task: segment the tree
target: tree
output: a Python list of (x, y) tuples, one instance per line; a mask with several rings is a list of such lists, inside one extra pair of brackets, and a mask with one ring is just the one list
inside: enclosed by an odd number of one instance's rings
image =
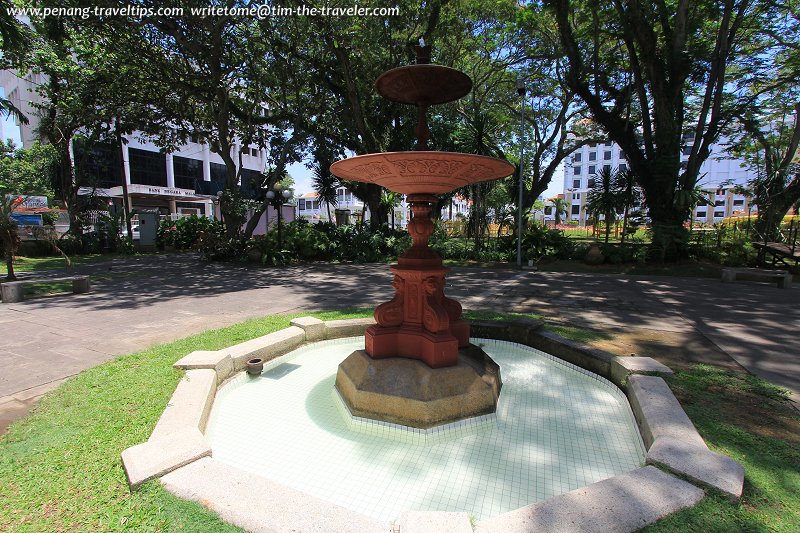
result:
[[(24, 29), (13, 15), (11, 9), (12, 3), (7, 0), (0, 0), (0, 34), (2, 53), (0, 60), (0, 69), (9, 69), (21, 63), (26, 52), (28, 41)], [(29, 120), (10, 100), (4, 97), (0, 97), (0, 113), (12, 115), (23, 124), (28, 124)]]
[[(225, 166), (225, 190), (220, 202), (228, 237), (240, 236), (246, 217), (245, 198), (240, 190), (242, 147), (269, 147), (270, 163), (278, 172), (265, 180), (269, 186), (282, 176), (286, 165), (299, 160), (298, 144), (303, 138), (302, 131), (293, 122), (299, 111), (287, 111), (303, 87), (293, 83), (293, 66), (273, 51), (269, 44), (282, 33), (276, 20), (257, 21), (246, 17), (192, 15), (188, 9), (182, 18), (156, 17), (145, 19), (128, 41), (138, 57), (135, 63), (149, 79), (155, 79), (172, 88), (172, 92), (150, 104), (156, 118), (152, 128), (144, 130), (160, 146), (167, 150), (194, 137), (206, 143), (222, 160)], [(266, 207), (262, 205), (252, 216), (260, 217)], [(193, 6), (207, 6), (201, 2), (192, 2)]]
[(616, 212), (622, 205), (621, 198), (615, 187), (618, 180), (618, 172), (603, 167), (597, 174), (597, 179), (594, 187), (588, 192), (587, 199), (587, 208), (589, 215), (598, 220), (600, 215), (604, 216), (605, 224), (605, 244), (609, 242), (611, 226), (616, 219)]
[(5, 255), (7, 268), (6, 281), (14, 281), (16, 278), (13, 267), (13, 260), (20, 242), (17, 223), (12, 216), (13, 212), (18, 204), (22, 201), (21, 197), (6, 194), (0, 195), (0, 244)]
[(713, 204), (710, 198), (710, 193), (700, 186), (696, 185), (690, 189), (683, 189), (676, 191), (674, 200), (678, 205), (679, 208), (684, 209), (688, 208), (690, 211), (690, 225), (689, 229), (693, 230), (694, 216), (696, 205), (706, 205)]
[(40, 195), (49, 197), (53, 197), (52, 183), (57, 163), (56, 153), (52, 146), (36, 142), (29, 148), (17, 148), (10, 139), (6, 142), (0, 141), (0, 194)]
[[(771, 11), (770, 3), (751, 0), (695, 1), (601, 2), (590, 0), (546, 0), (556, 18), (561, 42), (569, 64), (566, 81), (586, 105), (594, 119), (623, 150), (634, 173), (639, 177), (652, 220), (653, 244), (661, 259), (685, 256), (688, 235), (682, 223), (689, 218), (688, 207), (674, 201), (676, 191), (690, 189), (697, 183), (700, 166), (706, 160), (728, 117), (723, 105), (732, 80), (726, 67), (746, 53), (743, 44), (768, 23)], [(685, 145), (683, 134), (691, 135), (690, 155), (685, 168), (681, 168), (680, 155)]]
[(561, 224), (561, 214), (568, 214), (571, 204), (566, 199), (559, 197), (554, 197), (551, 201), (553, 205), (554, 221), (555, 225), (557, 226)]
[(332, 221), (331, 207), (336, 207), (338, 203), (337, 189), (340, 185), (338, 178), (331, 173), (329, 167), (333, 162), (333, 158), (326, 151), (318, 149), (315, 155), (315, 160), (311, 167), (313, 178), (313, 184), (314, 190), (318, 193), (318, 197), (321, 202), (325, 202), (327, 208), (328, 222)]

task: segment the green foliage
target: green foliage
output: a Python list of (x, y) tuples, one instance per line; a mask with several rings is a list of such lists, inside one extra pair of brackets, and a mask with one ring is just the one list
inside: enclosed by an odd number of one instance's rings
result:
[(202, 233), (210, 233), (221, 235), (224, 231), (224, 227), (221, 222), (212, 220), (206, 217), (193, 216), (180, 218), (174, 221), (166, 219), (161, 221), (157, 230), (157, 244), (159, 248), (172, 247), (178, 250), (185, 250), (195, 248)]
[(267, 235), (256, 237), (251, 244), (251, 249), (260, 253), (260, 261), (267, 265), (283, 265), (298, 261), (322, 260), (327, 261), (343, 261), (361, 263), (383, 261), (395, 258), (409, 247), (411, 240), (406, 231), (392, 230), (386, 225), (375, 228), (361, 224), (337, 226), (331, 223), (311, 224), (304, 220), (296, 220), (283, 226), (282, 232), (283, 245), (279, 246), (277, 228), (273, 228)]
[(52, 185), (57, 164), (57, 154), (52, 146), (36, 142), (29, 148), (17, 148), (9, 138), (7, 141), (0, 140), (0, 194), (42, 195), (52, 199), (53, 193)]
[(573, 240), (567, 237), (561, 230), (555, 229), (551, 229), (539, 224), (532, 224), (526, 231), (522, 239), (523, 257), (526, 259), (532, 259), (537, 262), (546, 256), (564, 259), (572, 257), (576, 250), (576, 246)]

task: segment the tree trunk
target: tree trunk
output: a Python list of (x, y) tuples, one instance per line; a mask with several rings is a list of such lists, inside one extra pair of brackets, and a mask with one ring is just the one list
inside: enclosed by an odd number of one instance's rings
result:
[(17, 279), (15, 275), (13, 266), (14, 252), (13, 248), (9, 247), (7, 254), (6, 260), (7, 268), (7, 272), (6, 281), (14, 281)]
[(610, 227), (611, 219), (610, 213), (607, 212), (605, 215), (605, 243), (607, 244), (609, 243), (611, 226)]

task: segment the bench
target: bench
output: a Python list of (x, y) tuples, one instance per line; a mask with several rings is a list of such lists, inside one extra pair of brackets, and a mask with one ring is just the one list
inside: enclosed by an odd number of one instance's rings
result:
[(91, 291), (89, 276), (69, 276), (65, 277), (40, 279), (29, 279), (17, 281), (3, 282), (0, 288), (3, 303), (12, 303), (19, 302), (24, 300), (24, 286), (39, 283), (72, 281), (72, 292), (76, 294), (85, 293)]
[(756, 281), (777, 282), (777, 287), (786, 289), (790, 287), (792, 280), (792, 275), (788, 272), (784, 270), (767, 270), (752, 268), (724, 268), (722, 271), (722, 282), (733, 282), (738, 278), (750, 281)]

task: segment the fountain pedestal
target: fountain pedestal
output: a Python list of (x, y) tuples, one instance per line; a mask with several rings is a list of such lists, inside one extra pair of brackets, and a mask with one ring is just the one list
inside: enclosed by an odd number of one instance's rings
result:
[(444, 296), (445, 276), (448, 269), (443, 266), (441, 259), (427, 244), (434, 227), (430, 219), (430, 212), (436, 199), (434, 195), (415, 194), (407, 196), (414, 216), (408, 226), (414, 245), (398, 259), (398, 265), (391, 267), (394, 277), (393, 286), (396, 294), (392, 300), (378, 306), (374, 314), (377, 324), (366, 331), (366, 350), (373, 358), (402, 357), (422, 360), (432, 369), (455, 365), (458, 359), (458, 350), (469, 345), (469, 325), (461, 319), (462, 308), (458, 302)]
[(478, 155), (428, 150), (429, 131), (426, 115), (429, 106), (454, 101), (469, 93), (473, 83), (465, 73), (443, 66), (430, 64), (430, 49), (421, 42), (417, 50), (417, 64), (390, 70), (376, 80), (377, 91), (389, 100), (417, 106), (416, 151), (366, 154), (337, 161), (330, 168), (333, 174), (343, 179), (377, 184), (406, 196), (414, 216), (407, 227), (414, 244), (392, 265), (394, 297), (376, 308), (374, 315), (376, 323), (365, 332), (365, 349), (354, 352), (340, 364), (336, 379), (336, 388), (353, 415), (421, 428), (425, 428), (495, 411), (500, 389), (499, 367), (480, 349), (469, 343), (469, 325), (461, 319), (462, 309), (460, 304), (444, 295), (446, 269), (441, 259), (427, 244), (434, 229), (430, 214), (439, 194), (480, 182), (502, 178), (511, 175), (515, 167), (502, 160)]

